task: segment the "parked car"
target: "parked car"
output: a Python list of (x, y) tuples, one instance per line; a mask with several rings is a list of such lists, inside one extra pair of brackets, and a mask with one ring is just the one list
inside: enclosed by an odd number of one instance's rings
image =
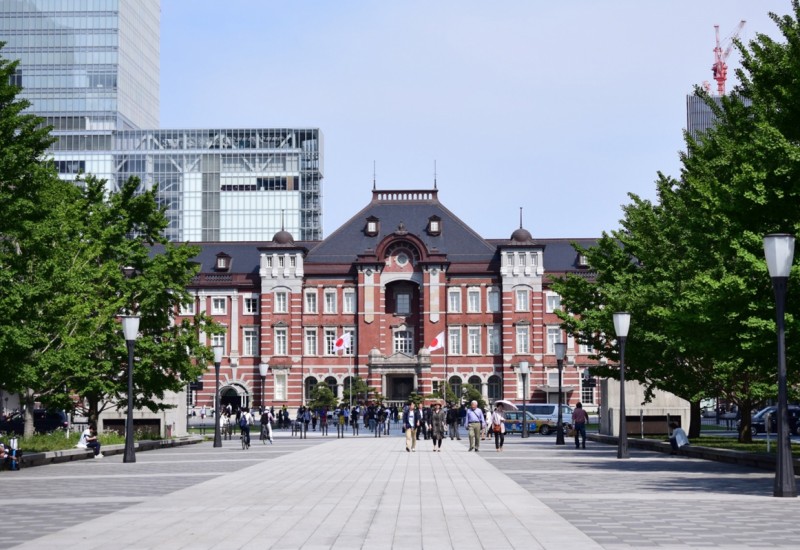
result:
[[(506, 411), (504, 414), (506, 419), (505, 423), (506, 433), (521, 433), (523, 426), (523, 411)], [(535, 418), (531, 412), (526, 411), (526, 415), (528, 426), (528, 432), (533, 434), (537, 429), (537, 423)]]
[[(770, 418), (769, 433), (777, 433), (777, 406), (769, 406), (760, 410), (751, 417), (751, 430), (753, 435), (762, 434), (767, 432), (766, 424), (768, 414)], [(800, 406), (793, 405), (789, 405), (788, 410), (789, 430), (790, 434), (800, 435)], [(741, 420), (739, 423), (739, 429), (741, 429)]]
[[(67, 429), (69, 425), (68, 417), (64, 411), (54, 410), (34, 409), (34, 430), (38, 433), (48, 433), (60, 429)], [(13, 433), (17, 435), (22, 435), (24, 431), (24, 417), (22, 413), (16, 413), (0, 423), (0, 432), (5, 433)]]
[[(523, 405), (517, 404), (520, 410), (524, 409), (531, 413), (536, 421), (540, 435), (548, 435), (555, 432), (558, 422), (558, 404), (544, 403), (528, 403)], [(572, 424), (572, 409), (566, 405), (562, 405), (562, 425)]]

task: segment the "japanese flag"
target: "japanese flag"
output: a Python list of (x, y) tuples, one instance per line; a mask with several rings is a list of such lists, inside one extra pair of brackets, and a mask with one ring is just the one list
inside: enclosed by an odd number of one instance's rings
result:
[(334, 346), (334, 352), (335, 352), (349, 348), (351, 343), (351, 332), (345, 332), (335, 341)]
[(444, 331), (436, 336), (429, 345), (428, 349), (429, 353), (444, 347), (444, 343), (445, 335)]

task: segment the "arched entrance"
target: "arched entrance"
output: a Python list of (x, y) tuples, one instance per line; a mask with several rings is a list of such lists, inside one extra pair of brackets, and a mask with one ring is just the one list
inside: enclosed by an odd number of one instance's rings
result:
[(250, 404), (250, 396), (245, 388), (237, 384), (233, 384), (224, 387), (220, 389), (220, 407), (224, 410), (229, 404), (232, 411), (236, 411), (240, 408), (249, 408)]

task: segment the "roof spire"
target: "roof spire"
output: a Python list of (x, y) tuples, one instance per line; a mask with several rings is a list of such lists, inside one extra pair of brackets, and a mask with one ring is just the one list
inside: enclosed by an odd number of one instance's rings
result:
[(373, 161), (373, 191), (376, 190), (376, 163), (377, 162)]
[(283, 231), (285, 230), (284, 219), (284, 215), (285, 211), (283, 208), (281, 211), (281, 231)]
[(520, 228), (523, 228), (522, 214), (523, 208), (524, 207), (519, 207), (520, 213)]
[(434, 160), (434, 189), (437, 189), (437, 171), (436, 160)]

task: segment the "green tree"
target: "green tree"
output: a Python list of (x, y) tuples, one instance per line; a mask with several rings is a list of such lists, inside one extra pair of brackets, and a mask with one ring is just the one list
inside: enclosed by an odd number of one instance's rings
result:
[(364, 401), (373, 397), (376, 393), (376, 389), (368, 385), (364, 379), (358, 376), (354, 376), (352, 379), (352, 386), (346, 383), (343, 387), (343, 402), (349, 405), (352, 401), (353, 404)]
[(316, 384), (312, 390), (309, 397), (308, 406), (313, 410), (317, 410), (326, 408), (329, 410), (333, 410), (336, 406), (338, 402), (336, 396), (326, 384)]
[[(566, 328), (580, 340), (595, 346), (598, 357), (617, 359), (610, 314), (617, 310), (629, 310), (633, 316), (625, 360), (631, 377), (650, 387), (671, 391), (693, 402), (693, 411), (699, 416), (699, 398), (708, 395), (723, 396), (739, 404), (744, 426), (739, 439), (748, 440), (750, 411), (755, 404), (776, 395), (776, 358), (774, 300), (763, 257), (762, 236), (775, 231), (797, 233), (800, 223), (800, 128), (800, 92), (794, 82), (800, 73), (800, 8), (796, 0), (792, 4), (795, 17), (771, 15), (787, 41), (781, 44), (760, 33), (747, 47), (737, 43), (743, 58), (739, 87), (718, 102), (697, 90), (717, 116), (715, 126), (696, 140), (686, 135), (688, 153), (683, 155), (680, 181), (658, 175), (658, 204), (652, 204), (631, 194), (632, 204), (626, 207), (621, 230), (604, 236), (597, 248), (586, 252), (597, 275), (596, 285), (568, 277), (555, 286), (564, 299), (565, 310), (578, 316), (561, 313)], [(798, 344), (790, 335), (797, 333), (797, 287), (790, 285), (787, 321), (788, 356), (792, 357)], [(790, 369), (790, 383), (798, 383), (798, 370)], [(615, 369), (598, 367), (599, 373), (615, 376)]]

